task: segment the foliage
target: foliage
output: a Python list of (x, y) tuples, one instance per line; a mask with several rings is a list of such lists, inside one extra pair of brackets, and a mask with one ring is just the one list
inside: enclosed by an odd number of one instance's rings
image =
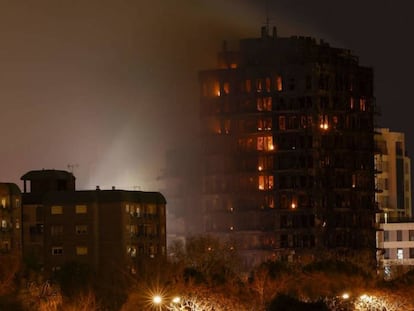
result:
[(55, 275), (55, 277), (60, 286), (63, 295), (70, 297), (77, 295), (81, 292), (86, 290), (92, 285), (93, 274), (89, 266), (87, 265), (75, 262), (66, 262), (61, 268)]
[(12, 293), (16, 288), (16, 276), (21, 268), (19, 255), (16, 253), (6, 253), (4, 254), (0, 254), (0, 297)]
[(275, 297), (271, 302), (266, 310), (269, 311), (282, 311), (280, 310), (287, 311), (320, 311), (329, 310), (327, 306), (323, 301), (312, 302), (306, 303), (308, 302), (303, 302), (287, 295), (280, 294)]

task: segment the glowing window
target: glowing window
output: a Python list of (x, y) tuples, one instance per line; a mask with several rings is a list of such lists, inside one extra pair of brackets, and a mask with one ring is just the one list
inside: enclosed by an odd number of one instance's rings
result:
[(137, 254), (137, 250), (135, 246), (128, 246), (127, 249), (127, 254), (131, 257), (136, 257)]
[(6, 198), (2, 198), (1, 201), (1, 206), (4, 208), (6, 208)]
[(87, 206), (85, 205), (77, 205), (76, 204), (75, 209), (76, 214), (83, 214), (87, 213)]
[(263, 88), (263, 83), (262, 79), (257, 79), (256, 84), (256, 88), (257, 92), (262, 92)]
[(271, 81), (269, 77), (268, 76), (265, 80), (266, 91), (269, 92), (270, 92), (271, 86)]
[(273, 176), (259, 176), (259, 184), (258, 186), (259, 190), (266, 190), (273, 189), (274, 184), (273, 179), (274, 181)]
[(87, 255), (88, 253), (88, 248), (84, 246), (77, 246), (76, 249), (76, 255)]
[(397, 250), (397, 259), (402, 260), (404, 258), (403, 253), (403, 249), (399, 248)]
[(361, 98), (359, 101), (359, 103), (360, 107), (359, 107), (361, 111), (366, 111), (366, 99)]
[(59, 214), (63, 214), (63, 206), (59, 206), (56, 205), (52, 206), (51, 207), (51, 214), (54, 215)]
[(282, 91), (283, 87), (282, 82), (282, 78), (281, 76), (277, 76), (275, 81), (276, 85), (275, 86), (277, 91)]
[(251, 92), (251, 80), (246, 80), (245, 83), (245, 88), (247, 93)]
[(223, 85), (223, 90), (224, 94), (229, 94), (230, 90), (230, 84), (227, 82), (226, 81)]

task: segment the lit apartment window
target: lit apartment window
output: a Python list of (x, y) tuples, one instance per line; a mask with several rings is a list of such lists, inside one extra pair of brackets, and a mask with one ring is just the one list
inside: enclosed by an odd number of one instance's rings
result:
[(137, 254), (137, 250), (135, 246), (128, 246), (127, 249), (127, 254), (131, 257), (136, 257)]
[(87, 213), (87, 206), (85, 205), (77, 205), (76, 204), (75, 209), (76, 214), (83, 214)]
[(403, 258), (403, 250), (402, 248), (398, 248), (397, 251), (397, 259), (402, 260)]
[(7, 228), (7, 221), (3, 219), (1, 221), (1, 227), (3, 230)]
[(88, 226), (86, 225), (77, 225), (76, 224), (75, 229), (76, 234), (82, 235), (83, 234), (87, 234), (88, 230)]
[(63, 247), (52, 247), (52, 255), (62, 255), (63, 253)]
[(88, 253), (88, 248), (84, 246), (77, 246), (76, 249), (76, 255), (87, 255)]
[(51, 206), (51, 213), (52, 215), (63, 214), (63, 206), (53, 205), (55, 206)]
[(6, 208), (6, 198), (2, 198), (1, 201), (1, 206), (2, 208)]

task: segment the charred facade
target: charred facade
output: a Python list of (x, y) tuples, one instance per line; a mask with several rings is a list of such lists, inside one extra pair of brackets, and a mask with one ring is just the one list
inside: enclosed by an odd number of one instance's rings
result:
[(229, 240), (248, 257), (258, 260), (296, 254), (313, 253), (317, 250), (375, 250), (374, 122), (375, 102), (373, 91), (373, 69), (359, 65), (359, 59), (346, 49), (332, 47), (327, 43), (307, 37), (278, 37), (274, 28), (272, 36), (265, 27), (260, 38), (240, 40), (238, 51), (232, 51), (224, 44), (218, 55), (218, 68), (199, 72), (201, 113), (202, 175), (202, 200), (206, 232)]

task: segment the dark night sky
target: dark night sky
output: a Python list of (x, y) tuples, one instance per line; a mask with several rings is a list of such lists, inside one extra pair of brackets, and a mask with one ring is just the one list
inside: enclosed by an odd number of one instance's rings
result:
[[(68, 169), (68, 164), (76, 165), (74, 172), (80, 189), (91, 189), (98, 185), (105, 189), (113, 185), (129, 190), (136, 186), (146, 190), (157, 190), (161, 187), (156, 179), (165, 167), (165, 152), (183, 139), (190, 149), (198, 128), (198, 95), (197, 70), (213, 67), (222, 41), (248, 37), (257, 37), (266, 18), (265, 1), (243, 0), (153, 0), (149, 1), (131, 0), (26, 0), (0, 0), (0, 91), (1, 117), (0, 180), (21, 184), (20, 177), (29, 170), (47, 168)], [(414, 154), (414, 142), (408, 105), (412, 103), (410, 94), (414, 67), (412, 35), (414, 20), (411, 16), (410, 1), (355, 0), (341, 1), (315, 0), (269, 1), (268, 14), (272, 26), (277, 26), (279, 36), (303, 35), (325, 40), (333, 46), (348, 48), (360, 57), (360, 64), (373, 67), (375, 75), (375, 94), (382, 111), (380, 125), (395, 131), (405, 131), (409, 155)]]

